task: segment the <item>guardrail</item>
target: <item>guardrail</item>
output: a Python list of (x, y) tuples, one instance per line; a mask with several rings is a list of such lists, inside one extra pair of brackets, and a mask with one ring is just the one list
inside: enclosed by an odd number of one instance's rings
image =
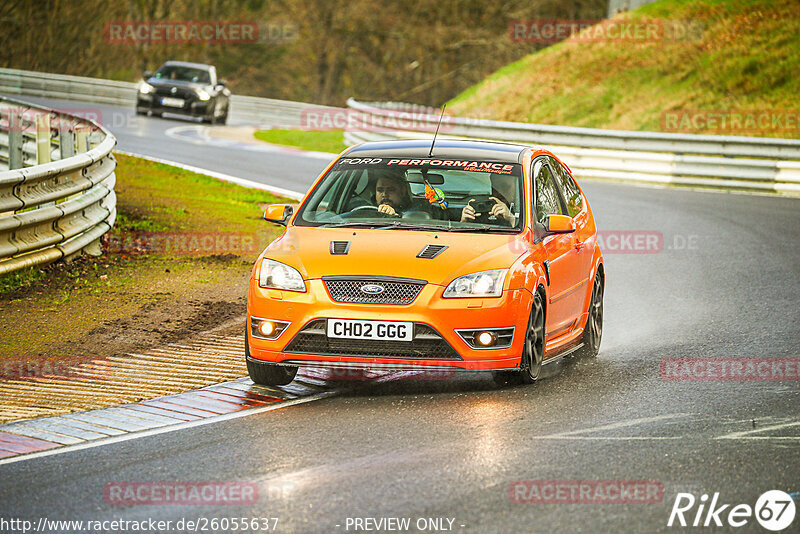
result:
[[(786, 193), (800, 193), (800, 140), (729, 136), (697, 135), (609, 130), (518, 123), (456, 117), (445, 117), (439, 134), (440, 138), (486, 139), (548, 146), (580, 177), (606, 180)], [(428, 108), (405, 103), (363, 103), (349, 98), (348, 107), (362, 115), (355, 123), (370, 126), (347, 130), (345, 134), (346, 143), (411, 138), (430, 138), (440, 117)], [(393, 126), (404, 123), (404, 128)]]
[[(557, 153), (579, 177), (604, 180), (798, 194), (800, 190), (800, 140), (624, 131), (507, 122), (446, 116), (440, 135), (444, 138), (488, 139), (537, 145), (546, 145)], [(350, 99), (346, 110), (290, 101), (234, 95), (231, 101), (230, 118), (280, 127), (309, 129), (308, 115), (330, 116), (360, 125), (346, 130), (345, 139), (348, 144), (374, 140), (430, 137), (439, 118), (430, 108), (400, 103), (365, 103)], [(46, 96), (74, 100), (135, 106), (136, 84), (83, 77), (49, 74), (13, 69), (0, 69), (0, 92)], [(413, 123), (411, 128), (399, 127), (403, 122)], [(360, 115), (354, 122), (348, 112)]]
[[(0, 93), (36, 96), (126, 106), (134, 110), (138, 84), (85, 77), (44, 73), (14, 69), (0, 68)], [(302, 114), (313, 109), (331, 109), (308, 103), (237, 95), (231, 97), (229, 117), (235, 120), (268, 124), (272, 126), (291, 128), (298, 128), (303, 126)]]
[(116, 217), (115, 173), (116, 162), (111, 152), (117, 141), (111, 133), (92, 121), (7, 98), (0, 98), (0, 274), (73, 256), (83, 251), (93, 255), (100, 255), (99, 239), (112, 227)]

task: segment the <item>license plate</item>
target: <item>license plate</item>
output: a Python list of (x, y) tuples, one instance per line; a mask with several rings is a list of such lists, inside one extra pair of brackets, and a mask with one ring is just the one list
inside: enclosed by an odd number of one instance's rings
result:
[(161, 101), (162, 105), (172, 107), (184, 107), (184, 100), (179, 98), (164, 97)]
[(403, 341), (413, 341), (413, 322), (372, 321), (358, 320), (328, 319), (327, 324), (327, 335), (331, 338), (361, 339), (378, 340)]

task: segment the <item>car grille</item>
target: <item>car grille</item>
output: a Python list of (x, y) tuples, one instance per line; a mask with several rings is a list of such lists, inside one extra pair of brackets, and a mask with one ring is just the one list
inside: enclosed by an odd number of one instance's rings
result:
[(193, 90), (186, 88), (180, 87), (176, 87), (176, 93), (171, 93), (172, 87), (168, 86), (155, 86), (155, 94), (159, 96), (178, 98), (181, 98), (185, 100), (192, 100), (195, 98), (195, 94)]
[(309, 323), (295, 335), (286, 347), (283, 352), (336, 356), (352, 356), (441, 360), (463, 360), (456, 351), (436, 330), (429, 326), (421, 323), (414, 323), (414, 339), (410, 341), (367, 340), (327, 338), (327, 319), (317, 319)]
[[(424, 280), (378, 277), (322, 277), (331, 298), (336, 302), (347, 303), (398, 305), (407, 305), (414, 301), (426, 283)], [(383, 292), (375, 294), (364, 293), (361, 288), (366, 285), (377, 285), (384, 288)]]

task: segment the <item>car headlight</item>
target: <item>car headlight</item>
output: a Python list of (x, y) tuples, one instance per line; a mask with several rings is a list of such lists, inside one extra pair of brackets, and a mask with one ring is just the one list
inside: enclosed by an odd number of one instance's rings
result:
[(154, 87), (148, 83), (144, 81), (142, 81), (139, 86), (139, 92), (143, 94), (149, 94), (153, 92), (154, 92)]
[(206, 101), (210, 99), (210, 94), (206, 91), (202, 89), (198, 89), (196, 92), (199, 100), (204, 101)]
[(303, 278), (297, 270), (285, 264), (269, 259), (262, 259), (259, 277), (259, 286), (263, 288), (269, 288), (294, 291), (305, 292), (306, 288)]
[(497, 297), (501, 296), (505, 279), (509, 269), (498, 269), (468, 274), (455, 279), (448, 285), (443, 294), (444, 298), (455, 297)]

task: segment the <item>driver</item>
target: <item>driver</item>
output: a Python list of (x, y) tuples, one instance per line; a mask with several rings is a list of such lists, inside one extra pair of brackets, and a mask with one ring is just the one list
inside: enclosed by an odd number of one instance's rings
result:
[(399, 216), (399, 214), (410, 206), (411, 202), (411, 198), (408, 183), (403, 177), (395, 174), (391, 174), (381, 173), (376, 181), (374, 201), (380, 212), (390, 216)]
[(404, 176), (392, 173), (381, 172), (375, 184), (375, 192), (372, 200), (377, 207), (379, 212), (387, 216), (399, 217), (405, 212), (423, 212), (428, 213), (428, 208), (426, 204), (414, 201), (411, 196), (410, 186)]

